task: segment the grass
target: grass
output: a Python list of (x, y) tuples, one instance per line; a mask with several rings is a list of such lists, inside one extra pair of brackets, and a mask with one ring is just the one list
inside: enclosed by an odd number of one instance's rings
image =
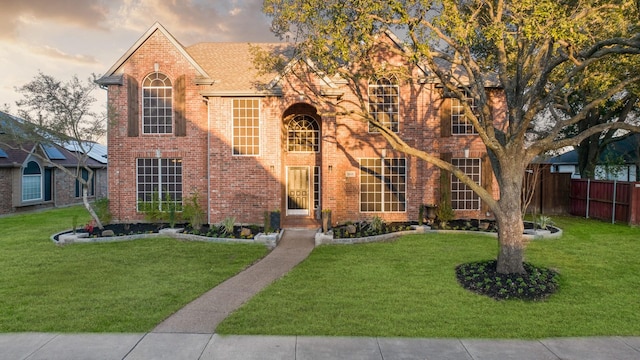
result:
[(71, 228), (73, 215), (78, 215), (79, 227), (90, 219), (82, 207), (66, 208), (0, 218), (0, 332), (38, 331), (43, 332), (148, 332), (165, 318), (214, 286), (240, 271), (266, 254), (264, 245), (228, 244), (177, 241), (169, 238), (159, 238), (113, 243), (57, 246), (49, 238), (53, 233)]
[(535, 265), (553, 269), (559, 273), (560, 289), (544, 302), (528, 302), (517, 300), (499, 301), (464, 290), (456, 281), (455, 267), (462, 263), (494, 259), (497, 253), (497, 240), (484, 236), (434, 234), (406, 236), (393, 242), (347, 246), (331, 245), (316, 248), (311, 256), (286, 276), (260, 293), (222, 323), (215, 331), (225, 334), (315, 335), (350, 336), (476, 338), (534, 338), (580, 336), (640, 336), (640, 260), (640, 229), (575, 218), (554, 218), (555, 223), (565, 231), (561, 239), (532, 241), (527, 248), (526, 260)]

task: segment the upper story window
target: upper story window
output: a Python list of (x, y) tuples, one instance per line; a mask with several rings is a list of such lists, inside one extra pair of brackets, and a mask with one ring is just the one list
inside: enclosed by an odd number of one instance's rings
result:
[[(477, 134), (476, 130), (465, 114), (464, 106), (462, 101), (457, 98), (451, 98), (451, 130), (452, 134), (456, 135)], [(470, 106), (472, 112), (477, 113), (477, 107), (474, 99), (470, 97), (465, 93), (464, 101)]]
[(171, 134), (173, 131), (173, 113), (172, 84), (170, 80), (166, 75), (157, 72), (149, 75), (144, 79), (142, 92), (143, 96), (143, 134)]
[(234, 99), (233, 102), (233, 146), (233, 155), (260, 155), (260, 103), (259, 99)]
[(308, 115), (297, 115), (289, 122), (288, 129), (288, 133), (287, 148), (289, 152), (319, 152), (319, 127), (317, 121), (312, 117)]
[[(395, 78), (382, 77), (375, 80), (375, 83), (370, 83), (368, 88), (369, 94), (369, 112), (371, 116), (383, 125), (394, 132), (398, 132), (399, 116), (399, 88)], [(370, 124), (369, 129), (370, 132), (379, 132), (376, 128)]]
[(22, 201), (33, 201), (42, 199), (42, 184), (43, 182), (42, 171), (40, 167), (37, 162), (33, 161), (28, 161), (27, 166), (23, 169), (22, 178)]

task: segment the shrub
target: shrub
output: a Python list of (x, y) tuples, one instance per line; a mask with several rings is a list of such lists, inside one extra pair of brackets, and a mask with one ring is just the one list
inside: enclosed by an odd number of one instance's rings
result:
[(111, 223), (112, 218), (112, 214), (110, 213), (109, 206), (109, 198), (99, 198), (94, 203), (94, 207), (97, 215), (100, 221), (103, 225)]
[(204, 211), (200, 206), (198, 200), (198, 195), (194, 192), (187, 200), (184, 206), (182, 215), (184, 220), (188, 221), (191, 226), (194, 230), (200, 231), (205, 220), (206, 215)]
[(221, 226), (224, 233), (229, 235), (233, 234), (235, 222), (235, 217), (228, 217), (223, 220)]

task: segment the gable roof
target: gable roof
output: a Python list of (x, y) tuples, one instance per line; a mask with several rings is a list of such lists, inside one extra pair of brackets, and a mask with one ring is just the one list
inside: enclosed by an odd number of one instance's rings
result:
[[(50, 162), (67, 167), (72, 167), (77, 166), (78, 161), (73, 149), (68, 149), (57, 144), (44, 143), (38, 144), (32, 141), (21, 144), (16, 143), (9, 133), (10, 132), (20, 133), (24, 120), (4, 112), (0, 111), (0, 152), (5, 156), (0, 156), (0, 167), (20, 167), (26, 162), (32, 152), (38, 151), (42, 154), (47, 157)], [(99, 144), (93, 144), (88, 154), (87, 165), (93, 168), (100, 168), (106, 166), (107, 162), (106, 158), (100, 158), (102, 150), (106, 155), (106, 147)], [(95, 147), (97, 153), (91, 153)], [(22, 149), (30, 149), (30, 151), (26, 151)]]
[(197, 71), (201, 77), (200, 81), (203, 83), (209, 83), (212, 81), (209, 75), (192, 57), (186, 50), (183, 45), (176, 40), (174, 36), (169, 33), (159, 22), (155, 22), (118, 60), (100, 79), (96, 80), (96, 83), (103, 85), (115, 84), (122, 85), (122, 75), (119, 71), (124, 63), (157, 31), (161, 32), (166, 37)]

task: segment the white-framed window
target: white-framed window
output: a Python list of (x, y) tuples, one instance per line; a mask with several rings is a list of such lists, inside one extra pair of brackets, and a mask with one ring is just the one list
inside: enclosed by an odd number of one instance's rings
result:
[(137, 207), (138, 211), (144, 211), (155, 209), (167, 211), (171, 205), (178, 212), (182, 209), (183, 180), (182, 169), (182, 160), (175, 158), (139, 158), (137, 161), (136, 173), (137, 183)]
[(406, 165), (406, 159), (402, 158), (391, 158), (387, 159), (373, 158), (364, 158), (360, 160), (360, 212), (404, 212), (406, 209), (406, 177), (407, 172)]
[(26, 167), (23, 168), (22, 175), (22, 201), (35, 201), (42, 200), (42, 191), (43, 181), (42, 170), (40, 166), (37, 162), (33, 161), (29, 161)]
[(232, 120), (233, 132), (232, 139), (233, 155), (242, 156), (253, 156), (260, 155), (260, 100), (251, 98), (243, 98), (239, 99), (233, 99), (232, 110)]
[[(451, 98), (451, 120), (452, 134), (456, 135), (460, 135), (477, 134), (476, 130), (465, 114), (463, 103), (460, 99), (456, 98)], [(477, 113), (477, 106), (474, 99), (470, 97), (465, 93), (464, 101), (471, 107), (472, 112)]]
[[(398, 132), (399, 122), (399, 87), (395, 78), (380, 77), (373, 82), (369, 84), (368, 88), (369, 112), (371, 116), (383, 125), (394, 132)], [(379, 130), (370, 124), (369, 127), (369, 132), (378, 132)]]
[(143, 117), (143, 122), (142, 126), (143, 134), (171, 134), (173, 131), (173, 106), (172, 83), (166, 75), (156, 72), (149, 75), (143, 80), (142, 92), (143, 106), (142, 104)]
[[(481, 205), (481, 201), (479, 196), (465, 184), (451, 174), (451, 194), (452, 208), (455, 210), (479, 210)], [(481, 183), (481, 162), (479, 158), (453, 158), (451, 162), (452, 164), (460, 169), (476, 183), (480, 185)]]
[(314, 166), (313, 169), (313, 188), (314, 198), (313, 200), (314, 210), (316, 210), (320, 209), (321, 183), (320, 185), (320, 167), (318, 166)]
[(317, 121), (312, 117), (308, 115), (296, 115), (290, 120), (288, 125), (287, 148), (289, 152), (319, 152), (319, 126)]

